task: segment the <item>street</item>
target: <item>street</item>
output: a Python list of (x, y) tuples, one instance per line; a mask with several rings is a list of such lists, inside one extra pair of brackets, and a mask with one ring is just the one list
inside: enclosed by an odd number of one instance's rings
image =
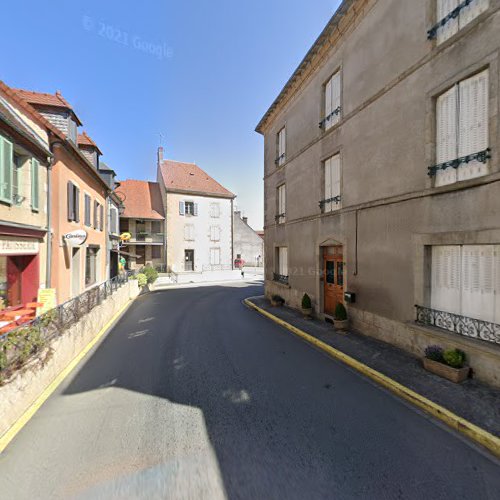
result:
[(91, 352), (19, 433), (0, 458), (0, 497), (7, 499), (50, 498), (198, 498), (288, 499), (349, 498), (420, 499), (498, 498), (500, 488), (500, 468), (498, 462), (472, 444), (338, 362), (321, 353), (242, 304), (244, 298), (264, 293), (261, 285), (238, 283), (164, 290), (139, 297), (95, 351)]

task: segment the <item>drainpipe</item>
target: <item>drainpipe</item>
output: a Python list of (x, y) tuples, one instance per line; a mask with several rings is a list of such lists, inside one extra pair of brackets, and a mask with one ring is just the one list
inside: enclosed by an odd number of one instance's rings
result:
[(51, 267), (52, 245), (52, 200), (52, 189), (51, 174), (52, 168), (54, 164), (54, 157), (52, 156), (49, 161), (47, 168), (47, 241), (46, 264), (46, 275), (45, 284), (46, 288), (51, 288)]
[(234, 269), (234, 216), (233, 205), (234, 199), (231, 199), (231, 265), (233, 271)]

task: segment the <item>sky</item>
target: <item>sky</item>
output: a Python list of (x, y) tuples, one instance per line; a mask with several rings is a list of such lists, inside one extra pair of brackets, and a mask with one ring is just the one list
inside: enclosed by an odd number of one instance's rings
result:
[(22, 31), (19, 22), (3, 23), (0, 38), (3, 49), (1, 79), (10, 86), (51, 93), (60, 90), (73, 107), (83, 124), (83, 128), (95, 141), (103, 153), (102, 159), (117, 172), (119, 179), (156, 180), (156, 150), (160, 144), (165, 148), (165, 158), (196, 163), (218, 181), (237, 195), (236, 203), (254, 229), (263, 228), (263, 138), (253, 130), (339, 5), (339, 0), (253, 0), (249, 3), (230, 0), (48, 0), (17, 0), (8, 3), (7, 12), (10, 19), (22, 20)]

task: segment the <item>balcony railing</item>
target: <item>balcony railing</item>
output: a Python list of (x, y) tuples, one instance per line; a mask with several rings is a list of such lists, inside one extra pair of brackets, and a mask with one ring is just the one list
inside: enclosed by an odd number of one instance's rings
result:
[(279, 224), (284, 223), (286, 220), (286, 214), (284, 213), (280, 213), (282, 214), (277, 214), (275, 217), (275, 221)]
[(279, 157), (275, 159), (275, 165), (280, 166), (285, 162), (286, 154), (287, 153), (282, 153)]
[(274, 273), (273, 276), (273, 280), (280, 283), (284, 284), (288, 284), (289, 282), (289, 278), (287, 275), (283, 275), (276, 273)]
[(433, 326), (467, 337), (481, 340), (496, 344), (500, 344), (500, 325), (493, 323), (464, 316), (416, 305), (416, 323), (427, 326)]
[(321, 129), (325, 128), (327, 123), (335, 116), (339, 115), (341, 111), (341, 106), (339, 106), (334, 110), (327, 116), (322, 120), (319, 123), (319, 128)]
[(468, 155), (452, 160), (438, 164), (428, 167), (428, 175), (431, 177), (435, 176), (439, 170), (445, 170), (451, 167), (457, 169), (463, 164), (467, 164), (473, 161), (478, 161), (482, 163), (486, 163), (491, 157), (490, 153), (491, 149), (487, 148), (488, 149), (472, 154)]
[(322, 200), (319, 202), (319, 206), (322, 212), (326, 211), (325, 210), (326, 205), (330, 203), (335, 203), (336, 205), (340, 204), (341, 200), (341, 196), (339, 195), (333, 197), (328, 199)]
[(464, 0), (455, 8), (451, 11), (443, 18), (436, 23), (432, 28), (428, 30), (427, 35), (429, 40), (436, 38), (438, 30), (442, 27), (446, 25), (447, 23), (453, 19), (456, 19), (460, 15), (460, 11), (466, 7), (475, 0)]

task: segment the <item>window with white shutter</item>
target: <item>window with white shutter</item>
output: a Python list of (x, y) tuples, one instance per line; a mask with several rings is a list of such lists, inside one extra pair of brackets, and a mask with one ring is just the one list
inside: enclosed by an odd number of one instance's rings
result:
[(320, 127), (324, 128), (325, 131), (340, 121), (341, 111), (341, 82), (340, 71), (338, 71), (328, 80), (324, 87), (324, 118), (320, 123)]
[(488, 173), (489, 144), (488, 123), (488, 97), (489, 73), (487, 69), (458, 83), (438, 97), (436, 101), (436, 166), (430, 168), (430, 175), (435, 175), (435, 186), (447, 185), (459, 181), (478, 177)]
[(286, 160), (286, 128), (284, 127), (277, 133), (277, 157), (275, 163), (278, 167), (284, 164)]
[(447, 246), (433, 246), (432, 251), (431, 278), (431, 309), (457, 314), (469, 318), (500, 324), (500, 245), (451, 245)]
[(184, 240), (187, 241), (192, 241), (195, 239), (194, 230), (194, 225), (192, 224), (185, 224), (184, 227)]
[(31, 207), (33, 211), (39, 211), (39, 165), (40, 167), (39, 161), (32, 157), (31, 162)]
[(210, 248), (210, 264), (213, 266), (219, 266), (221, 263), (221, 249), (217, 247), (218, 248), (213, 247), (215, 248)]
[(0, 201), (8, 203), (12, 203), (12, 190), (13, 168), (13, 144), (2, 136), (0, 136)]
[(483, 12), (489, 8), (489, 0), (472, 0), (468, 1), (460, 0), (436, 0), (436, 23), (428, 32), (429, 39), (437, 38), (437, 43), (440, 44), (448, 39), (469, 23)]
[(91, 226), (91, 199), (90, 195), (86, 194), (84, 196), (84, 224), (87, 226)]
[(220, 239), (220, 226), (219, 226), (214, 225), (210, 227), (210, 240), (213, 241), (219, 241)]
[(321, 202), (324, 212), (329, 212), (340, 208), (341, 196), (341, 168), (340, 155), (337, 154), (327, 159), (324, 163), (324, 198)]
[(284, 276), (288, 277), (288, 251), (287, 247), (279, 247), (279, 275)]
[(277, 211), (276, 220), (278, 224), (286, 223), (286, 188), (285, 183), (277, 188)]
[(210, 216), (213, 218), (219, 218), (220, 216), (220, 204), (217, 202), (215, 202), (210, 204)]

